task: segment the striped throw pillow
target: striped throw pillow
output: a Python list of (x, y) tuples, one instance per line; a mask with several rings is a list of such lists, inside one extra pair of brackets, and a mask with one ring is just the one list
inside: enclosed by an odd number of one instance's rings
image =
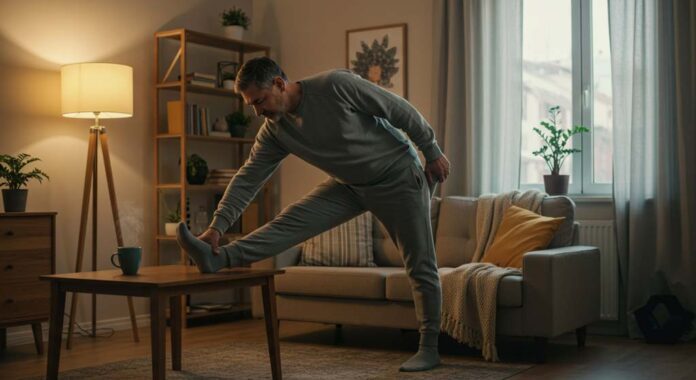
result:
[(313, 266), (342, 266), (365, 267), (374, 267), (373, 246), (372, 217), (370, 212), (366, 212), (336, 227), (306, 241), (302, 249), (302, 254), (300, 265)]

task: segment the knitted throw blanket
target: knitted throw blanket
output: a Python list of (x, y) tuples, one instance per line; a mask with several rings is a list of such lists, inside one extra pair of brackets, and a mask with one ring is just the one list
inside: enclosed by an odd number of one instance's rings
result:
[(461, 343), (481, 349), (483, 357), (489, 361), (499, 361), (495, 344), (496, 336), (496, 320), (497, 292), (499, 281), (504, 277), (510, 275), (521, 275), (521, 270), (514, 268), (501, 268), (489, 263), (481, 263), (480, 260), (493, 241), (505, 210), (512, 205), (525, 208), (540, 214), (542, 201), (548, 194), (534, 190), (523, 192), (515, 191), (498, 195), (484, 195), (479, 198), (477, 208), (477, 243), (472, 262), (458, 267), (441, 277), (443, 304), (441, 329)]

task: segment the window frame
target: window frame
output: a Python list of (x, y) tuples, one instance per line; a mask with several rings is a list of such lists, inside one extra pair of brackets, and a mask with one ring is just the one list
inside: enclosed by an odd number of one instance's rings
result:
[[(594, 99), (593, 76), (592, 21), (592, 0), (571, 0), (572, 84), (572, 126), (563, 126), (567, 128), (577, 125), (584, 125), (590, 129), (590, 133), (583, 133), (579, 139), (576, 134), (572, 141), (572, 147), (583, 151), (573, 154), (572, 167), (570, 171), (571, 179), (579, 179), (569, 183), (568, 195), (612, 195), (612, 183), (595, 183), (593, 162), (594, 156), (593, 138), (594, 128), (593, 115)], [(536, 183), (520, 183), (520, 189), (532, 189), (543, 190), (545, 185)]]

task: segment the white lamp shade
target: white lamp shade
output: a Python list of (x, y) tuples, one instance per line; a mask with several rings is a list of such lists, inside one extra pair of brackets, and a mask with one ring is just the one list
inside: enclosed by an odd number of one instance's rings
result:
[(61, 66), (61, 79), (62, 113), (63, 117), (94, 119), (97, 112), (100, 119), (107, 118), (122, 118), (131, 117), (133, 113), (133, 68), (125, 65), (106, 63), (80, 63)]

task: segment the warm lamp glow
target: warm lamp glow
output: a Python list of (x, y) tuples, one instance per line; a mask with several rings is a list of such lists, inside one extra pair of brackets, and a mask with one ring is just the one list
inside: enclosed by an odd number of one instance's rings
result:
[(61, 66), (61, 81), (62, 113), (63, 117), (94, 119), (98, 112), (98, 119), (113, 118), (122, 118), (131, 117), (133, 113), (133, 70), (130, 66), (106, 63), (80, 63)]

